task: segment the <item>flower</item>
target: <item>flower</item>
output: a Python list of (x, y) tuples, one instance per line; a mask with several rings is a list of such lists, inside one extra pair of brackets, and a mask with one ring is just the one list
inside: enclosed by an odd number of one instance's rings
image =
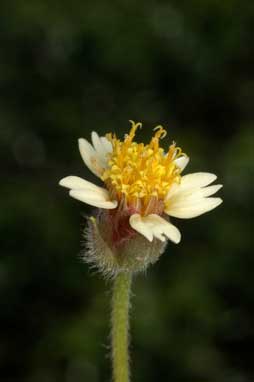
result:
[(223, 185), (209, 185), (218, 178), (213, 173), (199, 172), (182, 176), (182, 173), (189, 161), (189, 157), (173, 142), (166, 152), (160, 146), (160, 140), (168, 134), (162, 126), (156, 126), (154, 135), (148, 144), (134, 142), (135, 132), (142, 124), (131, 121), (132, 126), (128, 135), (127, 133), (122, 141), (112, 134), (101, 137), (95, 132), (91, 133), (92, 144), (83, 138), (79, 138), (79, 150), (82, 158), (88, 168), (104, 182), (104, 187), (100, 187), (86, 180), (76, 176), (68, 176), (62, 179), (59, 184), (64, 187), (70, 189), (69, 195), (78, 200), (100, 209), (105, 221), (110, 225), (111, 241), (115, 246), (139, 234), (144, 236), (150, 243), (155, 239), (164, 242), (169, 239), (175, 243), (179, 243), (181, 239), (180, 231), (169, 220), (170, 216), (184, 219), (196, 217), (215, 208), (222, 203), (222, 198), (212, 197)]

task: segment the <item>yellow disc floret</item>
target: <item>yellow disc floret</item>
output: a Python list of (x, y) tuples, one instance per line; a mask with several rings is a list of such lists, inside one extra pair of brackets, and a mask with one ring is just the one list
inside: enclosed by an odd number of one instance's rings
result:
[(107, 138), (111, 141), (113, 149), (108, 160), (108, 168), (102, 173), (102, 179), (107, 185), (112, 194), (120, 200), (124, 198), (128, 205), (135, 204), (138, 199), (143, 208), (148, 204), (151, 198), (159, 201), (163, 201), (173, 183), (180, 181), (180, 168), (176, 166), (174, 160), (178, 157), (184, 155), (180, 149), (173, 142), (166, 153), (159, 145), (161, 139), (165, 137), (167, 133), (160, 125), (155, 128), (155, 133), (149, 144), (137, 143), (133, 141), (136, 131), (142, 124), (131, 121), (132, 126), (130, 132), (126, 135), (124, 140), (120, 141), (115, 135), (108, 134)]

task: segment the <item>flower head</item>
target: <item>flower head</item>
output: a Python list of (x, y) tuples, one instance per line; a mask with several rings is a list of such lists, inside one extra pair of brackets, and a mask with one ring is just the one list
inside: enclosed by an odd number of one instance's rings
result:
[(217, 178), (214, 174), (203, 172), (194, 173), (182, 176), (182, 173), (189, 161), (189, 157), (173, 142), (166, 151), (160, 146), (160, 140), (164, 138), (167, 133), (161, 126), (157, 126), (153, 136), (148, 144), (134, 142), (136, 131), (142, 124), (130, 121), (132, 125), (129, 134), (126, 134), (123, 140), (119, 140), (116, 135), (108, 134), (104, 137), (100, 137), (96, 132), (92, 132), (92, 145), (85, 139), (79, 139), (79, 148), (81, 156), (89, 169), (104, 182), (104, 187), (100, 187), (79, 177), (69, 176), (60, 180), (60, 185), (70, 189), (70, 196), (100, 209), (96, 217), (92, 222), (93, 234), (98, 228), (104, 240), (113, 251), (127, 241), (130, 246), (130, 239), (136, 238), (155, 243), (164, 242), (168, 239), (176, 243), (180, 242), (181, 236), (180, 232), (169, 220), (169, 216), (180, 218), (192, 218), (198, 216), (215, 208), (222, 202), (221, 198), (210, 197), (223, 186), (219, 185), (208, 186)]
[(155, 128), (155, 133), (149, 144), (139, 143), (133, 141), (136, 131), (142, 124), (131, 121), (132, 127), (129, 133), (125, 137), (123, 141), (119, 140), (115, 135), (109, 134), (104, 137), (99, 137), (97, 133), (92, 133), (92, 145), (84, 139), (79, 139), (79, 147), (81, 155), (88, 168), (104, 182), (106, 188), (99, 187), (79, 177), (69, 176), (60, 180), (60, 185), (71, 189), (70, 196), (93, 206), (104, 209), (114, 210), (113, 215), (130, 216), (130, 226), (145, 236), (150, 241), (155, 237), (164, 241), (166, 236), (173, 241), (179, 242), (180, 236), (170, 223), (162, 218), (164, 214), (181, 218), (190, 218), (198, 216), (215, 208), (223, 201), (219, 198), (213, 198), (209, 197), (220, 189), (222, 185), (207, 186), (217, 178), (214, 174), (202, 172), (181, 176), (182, 172), (190, 160), (175, 143), (171, 144), (166, 153), (160, 146), (160, 140), (166, 136), (166, 132), (160, 125)]

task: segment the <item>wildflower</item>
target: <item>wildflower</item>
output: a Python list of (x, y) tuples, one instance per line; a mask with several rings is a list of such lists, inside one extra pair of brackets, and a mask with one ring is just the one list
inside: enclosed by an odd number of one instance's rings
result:
[(175, 243), (179, 243), (181, 239), (180, 230), (169, 221), (169, 216), (185, 219), (196, 217), (213, 209), (222, 203), (222, 198), (212, 197), (223, 185), (210, 185), (218, 178), (213, 173), (199, 172), (181, 176), (189, 161), (189, 157), (173, 142), (166, 152), (160, 146), (160, 140), (166, 136), (166, 131), (160, 126), (156, 126), (154, 135), (148, 144), (134, 142), (135, 132), (142, 124), (130, 121), (132, 125), (129, 134), (125, 135), (124, 140), (119, 140), (115, 134), (108, 134), (104, 137), (100, 137), (96, 132), (92, 132), (92, 146), (86, 139), (79, 138), (79, 151), (87, 167), (104, 182), (104, 187), (100, 187), (84, 179), (74, 176), (65, 177), (60, 181), (60, 185), (70, 189), (69, 195), (78, 200), (100, 209), (99, 221), (102, 215), (110, 230), (111, 242), (114, 247), (138, 235), (143, 235), (150, 243), (155, 239), (164, 242), (168, 239)]
[(129, 358), (128, 345), (130, 294), (132, 277), (133, 273), (146, 269), (148, 265), (154, 263), (164, 251), (168, 238), (175, 243), (180, 243), (181, 235), (178, 229), (170, 222), (169, 217), (186, 218), (192, 218), (198, 216), (215, 208), (223, 201), (219, 198), (211, 197), (223, 186), (219, 185), (210, 185), (217, 178), (214, 174), (202, 172), (182, 176), (183, 171), (190, 160), (175, 143), (171, 144), (166, 152), (160, 147), (160, 140), (166, 136), (166, 131), (160, 126), (156, 126), (154, 135), (148, 144), (136, 143), (134, 139), (136, 131), (142, 124), (131, 121), (132, 126), (130, 131), (121, 142), (113, 133), (101, 138), (96, 132), (92, 132), (92, 146), (86, 139), (79, 139), (79, 147), (80, 153), (87, 167), (104, 182), (104, 187), (100, 187), (84, 179), (74, 176), (69, 176), (60, 180), (60, 185), (69, 189), (70, 196), (97, 208), (96, 214), (88, 220), (88, 226), (85, 232), (87, 249), (84, 254), (84, 259), (98, 268), (104, 275), (114, 278), (112, 298), (111, 332), (112, 365), (114, 382), (129, 382)]

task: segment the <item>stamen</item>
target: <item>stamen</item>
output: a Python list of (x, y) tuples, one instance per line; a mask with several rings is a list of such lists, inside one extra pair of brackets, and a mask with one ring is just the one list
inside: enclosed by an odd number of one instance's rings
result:
[(156, 126), (153, 130), (153, 131), (157, 131), (157, 133), (155, 135), (156, 138), (158, 138), (162, 139), (166, 137), (167, 133), (167, 131), (160, 125)]
[(131, 139), (129, 140), (132, 141), (135, 136), (136, 131), (139, 127), (141, 130), (142, 126), (142, 123), (138, 122), (140, 123), (136, 123), (132, 120), (129, 120), (129, 122), (130, 122), (132, 126), (129, 134), (127, 137)]

